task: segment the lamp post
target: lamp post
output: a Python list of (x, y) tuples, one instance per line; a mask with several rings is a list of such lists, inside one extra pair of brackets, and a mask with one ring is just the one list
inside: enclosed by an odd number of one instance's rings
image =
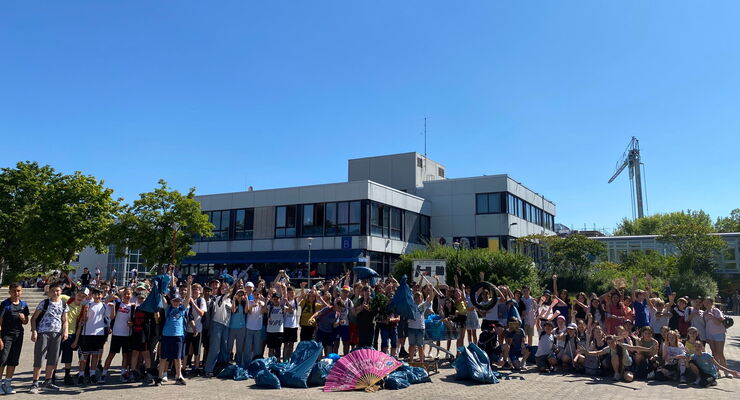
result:
[(307, 286), (310, 291), (311, 288), (311, 250), (313, 237), (309, 237), (307, 238), (308, 248), (308, 257)]

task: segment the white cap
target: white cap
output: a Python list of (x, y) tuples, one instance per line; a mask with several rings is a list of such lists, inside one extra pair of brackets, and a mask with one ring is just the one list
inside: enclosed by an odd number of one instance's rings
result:
[(254, 288), (254, 284), (250, 281), (251, 282), (247, 282), (245, 286), (247, 287)]

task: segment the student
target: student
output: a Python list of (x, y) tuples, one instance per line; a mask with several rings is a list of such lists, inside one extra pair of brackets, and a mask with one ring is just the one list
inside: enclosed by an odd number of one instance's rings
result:
[(652, 279), (649, 274), (646, 276), (647, 284), (646, 292), (637, 288), (637, 277), (632, 275), (632, 289), (631, 293), (632, 305), (635, 321), (634, 319), (634, 324), (638, 330), (639, 329), (650, 325), (650, 313), (646, 295), (651, 292), (650, 283)]
[[(324, 356), (328, 356), (333, 350), (336, 333), (335, 328), (339, 326), (341, 313), (344, 308), (344, 303), (341, 299), (337, 299), (332, 307), (331, 305), (325, 303), (324, 308), (314, 314), (311, 318), (316, 321), (317, 330), (316, 333), (317, 341), (321, 343), (324, 348)], [(320, 297), (323, 302), (325, 300)]]
[(299, 304), (301, 309), (300, 318), (300, 341), (309, 341), (314, 339), (315, 329), (316, 329), (315, 322), (311, 318), (317, 311), (321, 309), (322, 305), (318, 303), (316, 292), (309, 288), (310, 289), (303, 289), (309, 291), (303, 297)]
[(90, 286), (92, 277), (87, 267), (85, 267), (84, 269), (83, 267), (83, 272), (80, 276), (81, 285), (82, 289), (88, 288)]
[(298, 339), (298, 327), (299, 329), (298, 312), (299, 304), (294, 291), (293, 287), (289, 286), (286, 289), (286, 297), (285, 302), (288, 307), (287, 311), (284, 314), (283, 334), (284, 354), (284, 359), (289, 360), (293, 352), (295, 343)]
[(16, 392), (12, 387), (12, 379), (14, 375), (15, 369), (18, 365), (23, 343), (24, 330), (23, 325), (28, 324), (30, 311), (25, 301), (21, 300), (22, 292), (22, 288), (16, 283), (9, 284), (9, 293), (10, 297), (4, 300), (0, 305), (0, 377), (2, 377), (3, 369), (5, 369), (5, 376), (0, 386), (0, 390), (5, 394), (15, 394)]
[(432, 292), (433, 294), (427, 296), (425, 301), (422, 302), (422, 293), (417, 291), (413, 293), (413, 298), (416, 305), (413, 310), (413, 318), (408, 321), (408, 328), (409, 352), (408, 359), (411, 363), (418, 348), (419, 352), (419, 359), (421, 363), (425, 362), (425, 352), (423, 351), (425, 330), (425, 322), (424, 313), (427, 308), (431, 305), (436, 294), (436, 292)]
[(520, 322), (517, 318), (513, 317), (509, 319), (508, 328), (504, 333), (505, 343), (502, 349), (502, 353), (503, 357), (500, 361), (499, 366), (503, 366), (505, 362), (511, 361), (512, 368), (515, 370), (525, 370), (526, 361), (529, 355), (529, 350), (525, 341), (526, 335), (525, 330), (521, 328)]
[(261, 349), (262, 343), (261, 331), (263, 326), (265, 301), (263, 301), (261, 291), (254, 291), (253, 300), (248, 300), (248, 309), (246, 330), (246, 344), (245, 351), (242, 357), (241, 365), (246, 368), (253, 359), (262, 357)]
[[(698, 337), (705, 341), (706, 337), (706, 322), (704, 316), (703, 304), (703, 300), (699, 298), (690, 300), (691, 305), (688, 309), (686, 317), (691, 327), (695, 328), (698, 334)], [(693, 354), (693, 351), (689, 351), (689, 354)]]
[(659, 371), (663, 376), (668, 378), (676, 376), (682, 384), (686, 382), (685, 374), (686, 366), (686, 353), (685, 348), (680, 341), (680, 333), (676, 330), (670, 330), (663, 345), (663, 354), (664, 366)]
[[(68, 321), (68, 338), (61, 343), (61, 361), (64, 365), (64, 385), (74, 385), (75, 381), (71, 374), (71, 369), (73, 358), (74, 350), (76, 350), (76, 344), (74, 348), (72, 344), (76, 342), (78, 325), (81, 326), (78, 322), (82, 310), (83, 304), (87, 297), (88, 289), (84, 289), (76, 292), (73, 298), (67, 301), (68, 309), (67, 317)], [(66, 296), (59, 296), (63, 299)]]
[[(186, 297), (183, 299), (178, 292), (170, 301), (170, 304), (165, 307), (164, 312), (164, 321), (160, 349), (159, 377), (155, 382), (155, 386), (161, 386), (170, 362), (174, 364), (176, 378), (175, 385), (186, 385), (182, 372), (182, 366), (181, 361), (184, 357), (185, 329), (186, 310), (184, 304), (190, 304), (192, 283), (193, 278), (191, 274), (187, 279)], [(172, 281), (174, 281), (174, 273), (171, 273)]]
[(699, 333), (698, 329), (694, 327), (690, 327), (687, 332), (687, 337), (684, 341), (684, 346), (686, 350), (687, 355), (691, 355), (694, 354), (694, 346), (699, 339), (700, 341)]
[(238, 290), (236, 284), (232, 293), (231, 314), (229, 322), (229, 333), (227, 346), (229, 353), (235, 348), (234, 358), (239, 362), (247, 346), (247, 329), (246, 312), (248, 308), (246, 295), (246, 291), (240, 287)]
[(628, 351), (649, 351), (649, 349), (638, 346), (630, 346), (624, 343), (619, 342), (619, 338), (613, 335), (609, 335), (606, 339), (608, 346), (598, 351), (592, 351), (586, 352), (586, 355), (595, 356), (609, 355), (612, 369), (614, 373), (614, 380), (618, 381), (622, 379), (627, 382), (632, 382), (634, 375), (628, 369), (632, 364), (632, 359)]
[(57, 365), (61, 344), (68, 336), (68, 323), (67, 316), (68, 308), (65, 302), (61, 300), (61, 286), (54, 282), (49, 288), (48, 292), (49, 298), (40, 302), (31, 319), (31, 341), (35, 343), (34, 350), (34, 358), (33, 381), (30, 391), (31, 395), (39, 393), (40, 387), (38, 381), (43, 358), (46, 358), (45, 380), (42, 387), (46, 390), (59, 391), (59, 387), (53, 384), (51, 380)]
[(546, 321), (542, 327), (542, 332), (540, 336), (537, 350), (535, 354), (536, 364), (538, 369), (541, 373), (552, 372), (557, 364), (557, 359), (555, 355), (555, 336), (552, 334), (553, 328), (552, 322)]
[(593, 351), (597, 352), (608, 346), (602, 327), (594, 324), (588, 337), (588, 344), (587, 351), (582, 353), (585, 355), (584, 365), (585, 373), (588, 375), (594, 376), (603, 375), (603, 372), (611, 368), (611, 364), (604, 356), (594, 355), (589, 355), (588, 352)]
[(660, 346), (658, 342), (653, 336), (653, 332), (651, 326), (646, 326), (640, 329), (639, 338), (637, 341), (637, 345), (651, 350), (647, 352), (643, 351), (635, 352), (634, 361), (636, 377), (642, 379), (651, 379), (655, 376), (655, 371), (658, 365), (658, 354)]
[(582, 346), (577, 334), (578, 332), (577, 324), (571, 322), (567, 327), (563, 345), (558, 355), (563, 370), (571, 368), (576, 371), (581, 371), (584, 360), (584, 356), (578, 352)]
[(668, 325), (671, 315), (669, 306), (667, 306), (663, 300), (659, 298), (652, 298), (648, 303), (650, 311), (650, 325), (654, 333), (654, 337), (661, 345), (664, 339), (661, 332), (663, 327)]
[(101, 357), (104, 345), (106, 341), (108, 332), (107, 331), (110, 319), (115, 317), (112, 304), (110, 305), (102, 301), (103, 293), (100, 289), (92, 288), (91, 293), (92, 301), (83, 307), (81, 319), (83, 323), (79, 340), (80, 348), (82, 353), (79, 370), (84, 372), (87, 361), (89, 361), (89, 382), (94, 384), (98, 382), (96, 375), (96, 368)]
[(372, 346), (374, 329), (375, 325), (374, 321), (375, 315), (374, 311), (370, 308), (370, 289), (368, 286), (364, 286), (361, 291), (360, 297), (357, 300), (353, 311), (356, 316), (358, 329), (358, 347), (368, 347)]
[(267, 318), (266, 337), (266, 341), (268, 349), (268, 357), (275, 357), (279, 363), (282, 359), (282, 347), (284, 328), (285, 313), (290, 310), (290, 306), (285, 303), (282, 299), (285, 291), (285, 285), (281, 282), (277, 282), (278, 291), (273, 294), (268, 306), (264, 307), (264, 312)]
[(343, 355), (349, 354), (350, 346), (349, 340), (350, 334), (349, 330), (350, 326), (349, 315), (354, 305), (351, 299), (349, 299), (349, 294), (350, 290), (349, 286), (343, 286), (340, 294), (340, 298), (344, 303), (344, 307), (341, 315), (340, 316), (340, 324), (337, 328), (337, 337), (334, 348), (334, 353), (339, 353), (339, 343), (342, 342)]
[(205, 299), (201, 296), (203, 289), (200, 284), (196, 283), (192, 285), (192, 294), (187, 313), (186, 340), (186, 356), (189, 360), (191, 356), (193, 360), (192, 367), (191, 376), (195, 376), (199, 375), (200, 367), (200, 354), (201, 342), (203, 338), (203, 318), (207, 310), (207, 304)]
[(227, 347), (229, 330), (229, 324), (231, 316), (231, 302), (228, 282), (224, 281), (220, 283), (219, 292), (213, 294), (213, 299), (208, 312), (210, 323), (209, 331), (210, 335), (208, 353), (205, 366), (205, 373), (207, 378), (213, 377), (213, 371), (217, 361), (227, 361), (229, 356), (229, 350)]
[(152, 366), (151, 349), (152, 338), (155, 334), (156, 327), (154, 314), (149, 312), (144, 311), (140, 308), (147, 296), (147, 290), (137, 288), (136, 297), (136, 306), (133, 311), (130, 341), (131, 357), (131, 368), (132, 372), (129, 377), (129, 381), (135, 381), (139, 370), (140, 360), (144, 365), (143, 382), (146, 384), (150, 384), (154, 381), (154, 377), (150, 371)]
[(713, 356), (708, 353), (704, 352), (704, 342), (699, 340), (695, 343), (694, 352), (690, 357), (689, 366), (696, 379), (693, 384), (703, 387), (716, 386), (719, 376), (718, 369), (723, 371), (726, 375), (731, 375), (735, 377), (740, 377), (740, 372), (728, 368), (720, 364)]
[(531, 291), (529, 286), (522, 286), (522, 292), (521, 301), (524, 305), (524, 310), (522, 313), (522, 318), (523, 328), (527, 336), (527, 345), (530, 346), (532, 345), (535, 332), (535, 327), (537, 323), (537, 316), (538, 306), (535, 298), (531, 296)]
[(132, 293), (131, 288), (124, 288), (121, 292), (121, 301), (115, 301), (113, 316), (111, 323), (112, 332), (109, 352), (104, 364), (104, 368), (100, 379), (100, 383), (104, 383), (111, 364), (116, 355), (120, 352), (123, 358), (121, 372), (122, 381), (127, 383), (129, 376), (128, 370), (130, 359), (130, 351), (132, 315), (135, 305), (131, 303)]
[(707, 297), (704, 301), (705, 312), (704, 317), (706, 325), (706, 338), (704, 338), (709, 345), (712, 353), (717, 362), (721, 365), (726, 367), (727, 363), (724, 354), (724, 348), (726, 336), (726, 329), (723, 324), (725, 317), (721, 310), (715, 307), (715, 301), (711, 298)]

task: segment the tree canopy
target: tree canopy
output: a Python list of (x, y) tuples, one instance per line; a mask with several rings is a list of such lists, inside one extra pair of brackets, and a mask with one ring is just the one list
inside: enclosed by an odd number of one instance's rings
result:
[(612, 235), (617, 236), (646, 235), (662, 235), (668, 227), (680, 224), (689, 224), (700, 227), (704, 230), (710, 232), (714, 231), (714, 226), (709, 215), (703, 211), (697, 211), (688, 210), (666, 213), (659, 213), (649, 216), (632, 220), (625, 218), (619, 223)]
[(732, 209), (730, 216), (726, 217), (718, 217), (715, 226), (717, 232), (740, 232), (740, 208)]

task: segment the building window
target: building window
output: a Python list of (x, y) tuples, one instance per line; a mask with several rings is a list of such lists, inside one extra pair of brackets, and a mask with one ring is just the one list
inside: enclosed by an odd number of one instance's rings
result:
[(430, 221), (430, 217), (423, 215), (419, 215), (419, 238), (422, 243), (427, 243), (431, 240)]
[(362, 209), (360, 201), (354, 201), (349, 203), (349, 223), (347, 229), (349, 234), (356, 235), (361, 233), (361, 209)]
[(417, 166), (418, 168), (422, 168), (423, 167), (423, 163), (422, 158), (418, 157), (417, 158)]
[(225, 210), (221, 211), (212, 211), (206, 212), (209, 216), (209, 221), (214, 225), (213, 232), (213, 236), (209, 238), (203, 238), (206, 240), (229, 240), (230, 220), (230, 210)]
[(506, 193), (500, 192), (495, 193), (488, 193), (476, 194), (476, 214), (484, 214), (505, 213), (505, 203), (502, 196)]
[(438, 168), (438, 175), (443, 178), (445, 177), (445, 170), (442, 168)]
[(361, 232), (361, 201), (352, 201), (350, 202), (326, 203), (325, 231), (325, 235), (329, 236), (344, 235), (359, 235)]
[(402, 236), (402, 210), (395, 208), (390, 208), (390, 239), (400, 240)]
[(324, 236), (324, 204), (307, 204), (302, 206), (303, 217), (302, 224), (302, 234), (305, 236)]
[(276, 221), (275, 236), (276, 238), (289, 237), (296, 237), (296, 208), (295, 204), (290, 206), (280, 206), (276, 207)]
[(254, 208), (249, 208), (247, 209), (239, 209), (235, 210), (234, 233), (234, 240), (247, 240), (253, 238), (254, 220)]

